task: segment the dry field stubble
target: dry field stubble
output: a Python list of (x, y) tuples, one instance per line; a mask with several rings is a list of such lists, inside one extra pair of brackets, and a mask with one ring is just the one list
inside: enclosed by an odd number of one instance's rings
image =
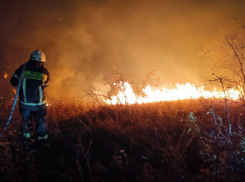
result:
[[(48, 146), (44, 147), (35, 145), (35, 132), (32, 145), (24, 147), (21, 142), (21, 117), (16, 109), (10, 125), (1, 139), (0, 148), (0, 181), (213, 181), (217, 180), (242, 181), (244, 177), (244, 160), (245, 153), (243, 142), (244, 133), (243, 128), (245, 120), (243, 102), (229, 102), (229, 111), (225, 111), (224, 100), (217, 99), (213, 100), (193, 100), (189, 100), (143, 104), (89, 107), (73, 102), (66, 102), (49, 106), (47, 118), (49, 133)], [(11, 110), (11, 103), (1, 102), (0, 126), (3, 127)], [(228, 118), (232, 125), (233, 136), (228, 136)]]

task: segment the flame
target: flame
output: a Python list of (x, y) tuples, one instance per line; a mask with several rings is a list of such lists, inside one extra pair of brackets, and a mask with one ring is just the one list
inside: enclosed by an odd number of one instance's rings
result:
[(137, 104), (165, 101), (183, 100), (186, 99), (195, 99), (203, 97), (204, 98), (223, 98), (227, 97), (231, 99), (236, 100), (240, 98), (240, 92), (234, 89), (231, 89), (225, 92), (216, 90), (215, 88), (211, 91), (206, 91), (203, 86), (199, 87), (197, 87), (193, 84), (188, 83), (184, 84), (176, 84), (176, 88), (154, 88), (149, 85), (143, 89), (143, 94), (144, 92), (145, 96), (138, 96), (134, 93), (132, 88), (129, 83), (125, 82), (124, 83), (120, 82), (119, 86), (120, 86), (122, 91), (121, 91), (116, 95), (111, 97), (111, 99), (104, 99), (105, 102), (109, 104), (115, 105), (116, 104), (132, 104), (139, 103)]

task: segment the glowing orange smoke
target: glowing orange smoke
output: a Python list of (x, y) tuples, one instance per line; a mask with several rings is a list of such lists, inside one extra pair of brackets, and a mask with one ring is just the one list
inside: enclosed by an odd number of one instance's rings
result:
[(226, 93), (213, 89), (213, 91), (208, 91), (204, 90), (204, 87), (197, 87), (194, 85), (187, 82), (186, 84), (176, 84), (176, 88), (170, 88), (172, 89), (164, 88), (159, 88), (161, 89), (154, 88), (148, 85), (148, 86), (143, 89), (145, 96), (137, 96), (133, 91), (129, 83), (126, 82), (122, 83), (122, 82), (118, 85), (120, 86), (122, 91), (119, 91), (118, 95), (113, 96), (109, 99), (104, 100), (106, 103), (115, 105), (116, 104), (122, 104), (147, 103), (163, 101), (172, 101), (177, 100), (192, 99), (196, 99), (201, 97), (206, 98), (213, 98), (211, 97), (220, 98), (224, 98), (225, 96), (230, 98), (234, 100), (238, 99), (240, 94), (239, 92), (233, 89), (228, 90)]

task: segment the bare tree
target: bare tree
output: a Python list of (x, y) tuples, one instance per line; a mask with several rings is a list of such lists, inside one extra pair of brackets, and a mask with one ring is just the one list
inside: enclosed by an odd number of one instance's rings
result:
[(226, 88), (234, 88), (240, 91), (242, 97), (244, 97), (245, 83), (245, 72), (244, 68), (245, 62), (245, 26), (238, 28), (232, 33), (226, 35), (224, 34), (221, 39), (215, 41), (211, 43), (206, 43), (206, 48), (203, 54), (210, 59), (204, 63), (213, 70), (215, 74), (222, 78)]

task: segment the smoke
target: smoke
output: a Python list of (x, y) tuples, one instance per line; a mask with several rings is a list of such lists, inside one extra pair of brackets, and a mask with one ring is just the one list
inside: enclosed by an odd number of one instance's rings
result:
[[(31, 52), (37, 49), (43, 50), (48, 58), (45, 65), (51, 73), (51, 79), (47, 94), (51, 98), (61, 98), (65, 96), (71, 97), (83, 94), (84, 90), (97, 85), (109, 73), (109, 69), (113, 66), (137, 76), (145, 76), (150, 70), (157, 69), (157, 75), (160, 79), (160, 84), (179, 83), (188, 81), (192, 83), (200, 82), (209, 72), (201, 68), (198, 52), (202, 51), (204, 42), (219, 36), (220, 30), (232, 25), (234, 18), (243, 23), (245, 15), (243, 11), (244, 1), (240, 0), (235, 1), (223, 0), (188, 0), (184, 1), (146, 0), (74, 0), (37, 0), (33, 1), (27, 0), (14, 1), (14, 0), (1, 1), (0, 11), (2, 15), (0, 19), (2, 26), (0, 32), (0, 52), (1, 60), (0, 64), (1, 70), (11, 75), (18, 66), (28, 60)], [(9, 91), (8, 83), (4, 79), (4, 86), (0, 94), (5, 94)]]

